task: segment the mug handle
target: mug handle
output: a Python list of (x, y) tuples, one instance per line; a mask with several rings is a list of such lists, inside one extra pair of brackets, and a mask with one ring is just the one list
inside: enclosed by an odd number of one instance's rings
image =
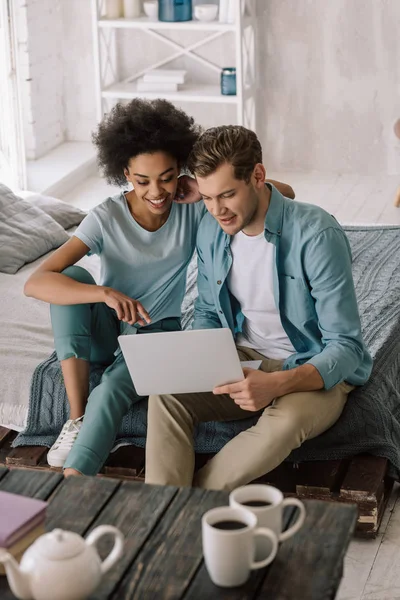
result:
[(115, 527), (110, 525), (100, 525), (91, 532), (85, 541), (87, 545), (91, 546), (95, 545), (98, 539), (104, 535), (108, 534), (112, 534), (115, 539), (114, 545), (111, 551), (106, 558), (102, 561), (100, 566), (102, 574), (106, 573), (122, 555), (124, 546), (124, 537), (121, 531)]
[(306, 514), (305, 506), (299, 499), (295, 498), (285, 498), (282, 503), (282, 509), (286, 506), (295, 506), (299, 508), (299, 515), (295, 523), (288, 529), (280, 534), (279, 539), (280, 542), (285, 541), (297, 532), (301, 528), (304, 523)]
[(261, 561), (253, 561), (250, 566), (250, 569), (253, 570), (259, 569), (265, 567), (271, 563), (275, 559), (278, 549), (278, 539), (276, 535), (272, 530), (265, 528), (257, 528), (254, 533), (254, 536), (259, 536), (268, 537), (272, 544), (272, 548), (271, 552), (268, 557)]

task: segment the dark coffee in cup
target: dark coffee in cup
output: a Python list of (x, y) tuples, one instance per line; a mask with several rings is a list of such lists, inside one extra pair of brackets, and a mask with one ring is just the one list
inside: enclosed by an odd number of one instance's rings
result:
[(225, 521), (220, 521), (212, 524), (212, 526), (218, 529), (223, 530), (237, 530), (242, 529), (247, 527), (247, 524), (239, 521), (229, 520), (223, 520)]
[(264, 500), (250, 500), (241, 502), (239, 503), (244, 506), (264, 508), (272, 505), (272, 503), (268, 501)]

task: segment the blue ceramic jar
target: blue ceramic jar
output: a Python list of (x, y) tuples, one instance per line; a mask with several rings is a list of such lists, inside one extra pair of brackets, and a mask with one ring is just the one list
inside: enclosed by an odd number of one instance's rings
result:
[(158, 17), (160, 21), (169, 22), (177, 22), (188, 21), (192, 20), (192, 0), (159, 0), (158, 5), (158, 10), (159, 12)]
[(230, 68), (223, 68), (221, 74), (221, 93), (224, 95), (236, 95), (236, 68), (232, 67)]

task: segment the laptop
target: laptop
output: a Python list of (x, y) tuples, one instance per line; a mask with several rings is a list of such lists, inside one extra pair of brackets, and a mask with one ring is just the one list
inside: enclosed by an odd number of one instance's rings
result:
[(242, 365), (258, 368), (262, 361), (240, 362), (231, 330), (227, 328), (151, 333), (119, 336), (118, 340), (137, 393), (142, 396), (157, 394), (171, 394), (205, 392), (211, 391), (217, 386), (239, 381), (244, 378)]

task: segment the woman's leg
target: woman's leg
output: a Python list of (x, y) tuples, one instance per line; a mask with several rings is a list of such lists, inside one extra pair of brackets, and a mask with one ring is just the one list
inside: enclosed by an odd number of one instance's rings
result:
[[(99, 385), (90, 394), (83, 423), (76, 441), (65, 463), (64, 476), (80, 474), (93, 475), (98, 473), (109, 454), (112, 448), (123, 417), (128, 411), (132, 404), (145, 398), (139, 396), (136, 392), (122, 353), (120, 353), (112, 364), (106, 370)], [(158, 332), (175, 331), (180, 330), (180, 320), (176, 318), (169, 318), (155, 323), (147, 327), (139, 329), (137, 335)]]
[(117, 432), (123, 418), (133, 403), (142, 399), (136, 392), (122, 353), (120, 353), (112, 364), (106, 370), (99, 385), (90, 394), (80, 432), (66, 461), (64, 467), (65, 477), (73, 474), (96, 475), (107, 458), (113, 446)]
[[(78, 434), (88, 397), (90, 362), (108, 365), (113, 362), (119, 331), (118, 321), (109, 308), (103, 303), (63, 305), (51, 305), (51, 315), (56, 351), (60, 362), (70, 408), (70, 418), (65, 425), (59, 437), (48, 453), (48, 462), (53, 466), (62, 466)], [(85, 269), (77, 266), (72, 266), (64, 270), (64, 274), (79, 282), (96, 285), (95, 280)]]

